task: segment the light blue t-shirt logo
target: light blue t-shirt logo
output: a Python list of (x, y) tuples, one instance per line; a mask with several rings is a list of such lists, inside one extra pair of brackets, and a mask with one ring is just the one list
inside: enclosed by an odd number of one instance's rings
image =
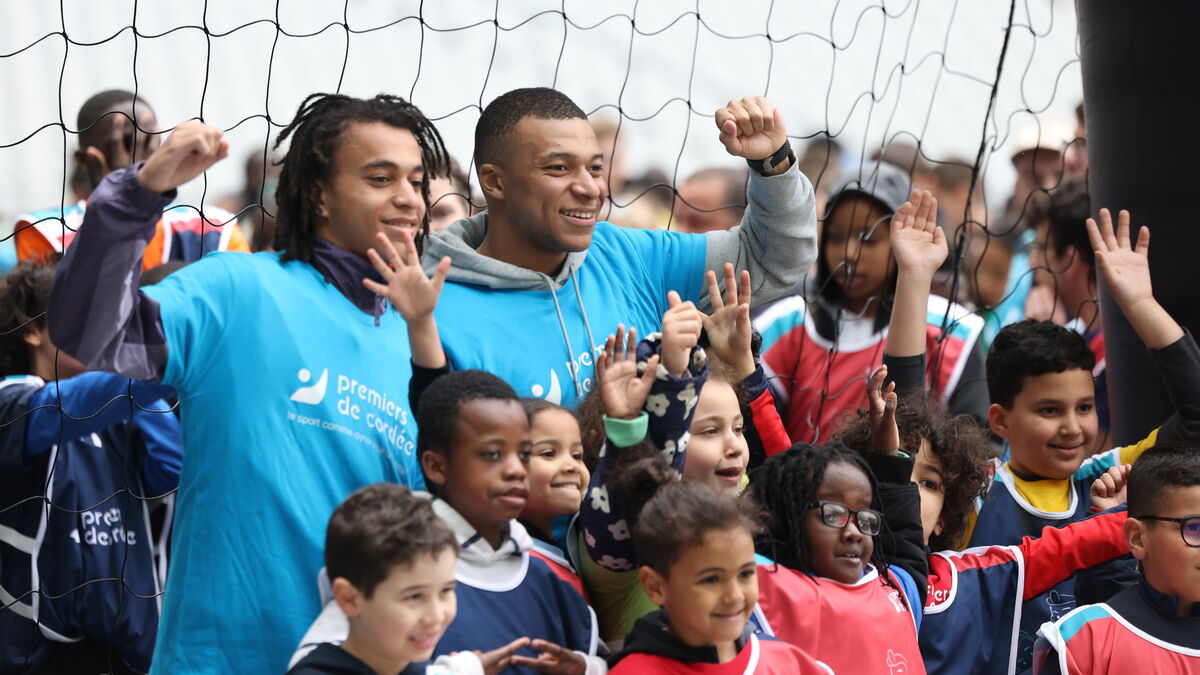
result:
[[(300, 387), (291, 395), (290, 400), (296, 402), (315, 405), (320, 404), (323, 400), (326, 393), (328, 378), (328, 369), (323, 369), (319, 380), (314, 384)], [(308, 383), (311, 379), (311, 372), (306, 368), (301, 368), (298, 374), (298, 378), (301, 383)]]

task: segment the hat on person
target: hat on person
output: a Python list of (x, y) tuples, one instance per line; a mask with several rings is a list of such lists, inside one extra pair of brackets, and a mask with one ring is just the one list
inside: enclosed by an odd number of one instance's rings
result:
[(830, 213), (838, 200), (848, 194), (860, 194), (872, 199), (894, 214), (908, 199), (911, 193), (911, 178), (904, 170), (890, 163), (872, 160), (863, 163), (856, 168), (845, 171), (831, 189), (826, 212)]

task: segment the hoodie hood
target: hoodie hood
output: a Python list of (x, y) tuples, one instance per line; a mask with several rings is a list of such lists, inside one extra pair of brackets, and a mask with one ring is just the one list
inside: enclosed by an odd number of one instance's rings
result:
[(477, 248), (482, 244), (489, 225), (488, 213), (484, 212), (455, 222), (449, 228), (429, 235), (422, 256), (422, 265), (427, 274), (432, 274), (442, 257), (449, 256), (453, 262), (447, 277), (451, 281), (479, 285), (494, 289), (519, 290), (548, 290), (553, 282), (552, 288), (560, 288), (583, 263), (587, 256), (587, 250), (567, 254), (566, 261), (557, 276), (553, 279), (541, 273), (500, 261), (478, 253)]
[[(667, 631), (669, 624), (665, 610), (660, 609), (637, 620), (624, 642), (623, 649), (609, 660), (609, 669), (613, 668), (623, 658), (631, 654), (640, 653), (657, 655), (683, 663), (717, 663), (717, 651), (715, 647), (694, 647), (683, 643)], [(746, 644), (753, 632), (749, 620), (744, 627), (741, 636), (736, 642), (735, 647), (740, 651)]]

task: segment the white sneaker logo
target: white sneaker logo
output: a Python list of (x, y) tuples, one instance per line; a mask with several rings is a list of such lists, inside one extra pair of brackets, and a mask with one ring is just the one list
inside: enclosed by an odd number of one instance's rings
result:
[[(320, 378), (315, 384), (298, 388), (291, 396), (290, 400), (296, 402), (315, 405), (321, 403), (326, 393), (328, 378), (328, 369), (323, 369)], [(299, 381), (303, 383), (308, 383), (311, 379), (312, 375), (308, 369), (302, 368), (298, 374)]]

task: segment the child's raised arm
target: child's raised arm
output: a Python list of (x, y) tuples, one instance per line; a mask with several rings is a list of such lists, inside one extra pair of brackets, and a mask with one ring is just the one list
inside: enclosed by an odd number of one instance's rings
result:
[(424, 275), (411, 233), (402, 230), (401, 254), (384, 233), (377, 234), (377, 244), (387, 257), (386, 262), (376, 249), (368, 249), (368, 258), (386, 283), (379, 283), (369, 279), (362, 280), (367, 289), (387, 299), (406, 321), (413, 361), (415, 365), (432, 369), (443, 368), (447, 362), (433, 315), (451, 262), (450, 257), (444, 257), (439, 263), (432, 279)]
[(1094, 219), (1087, 219), (1088, 236), (1095, 251), (1096, 263), (1109, 294), (1116, 302), (1131, 325), (1148, 348), (1161, 349), (1184, 337), (1184, 331), (1153, 296), (1148, 259), (1150, 232), (1144, 225), (1139, 230), (1136, 245), (1130, 242), (1130, 213), (1123, 209), (1119, 213), (1115, 234), (1109, 209), (1101, 209), (1099, 227)]
[(732, 264), (726, 263), (724, 270), (726, 295), (722, 298), (715, 271), (706, 271), (706, 279), (712, 311), (712, 315), (702, 315), (703, 325), (708, 338), (710, 354), (733, 367), (739, 380), (745, 379), (756, 371), (756, 365), (751, 347), (752, 335), (752, 326), (750, 318), (750, 305), (752, 297), (750, 272), (743, 270), (740, 275), (740, 284)]
[(937, 201), (929, 191), (915, 190), (908, 201), (897, 210), (891, 221), (890, 241), (898, 272), (897, 285), (885, 350), (886, 354), (894, 356), (910, 356), (926, 353), (926, 317), (933, 276), (949, 254), (944, 232), (936, 223)]

